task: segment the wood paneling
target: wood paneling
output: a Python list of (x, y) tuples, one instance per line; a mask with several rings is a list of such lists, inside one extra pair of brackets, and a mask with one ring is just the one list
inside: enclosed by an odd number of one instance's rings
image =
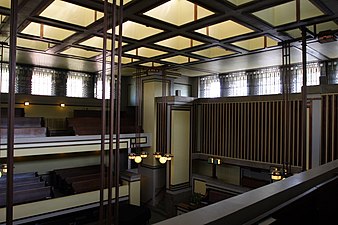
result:
[[(290, 163), (294, 166), (301, 166), (301, 152), (299, 147), (301, 144), (301, 100), (293, 99), (289, 101), (287, 107), (285, 101), (281, 100), (234, 102), (215, 101), (209, 102), (208, 101), (195, 103), (200, 107), (201, 119), (201, 136), (196, 138), (200, 141), (200, 153), (204, 153), (210, 155), (246, 160), (280, 164), (285, 163)], [(330, 126), (330, 130), (334, 129)]]
[(332, 161), (338, 158), (338, 143), (337, 138), (338, 132), (337, 125), (338, 109), (337, 111), (338, 105), (338, 94), (328, 94), (322, 96), (322, 144), (321, 163), (324, 164), (328, 162)]

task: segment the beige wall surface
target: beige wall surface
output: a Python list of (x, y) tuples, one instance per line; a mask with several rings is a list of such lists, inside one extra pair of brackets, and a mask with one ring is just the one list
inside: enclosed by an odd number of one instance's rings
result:
[(174, 157), (171, 163), (171, 177), (170, 184), (175, 185), (184, 183), (189, 182), (190, 155), (190, 111), (178, 110), (172, 110), (171, 115), (172, 113), (171, 126), (171, 152), (174, 156)]

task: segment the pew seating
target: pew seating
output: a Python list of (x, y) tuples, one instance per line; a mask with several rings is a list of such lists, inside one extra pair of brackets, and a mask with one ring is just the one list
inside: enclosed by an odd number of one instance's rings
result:
[[(40, 200), (51, 198), (53, 195), (52, 190), (50, 186), (46, 186), (44, 180), (43, 182), (36, 172), (29, 172), (27, 173), (22, 173), (14, 174), (13, 179), (13, 204), (17, 205)], [(0, 207), (4, 207), (6, 205), (7, 189), (7, 176), (0, 177)]]

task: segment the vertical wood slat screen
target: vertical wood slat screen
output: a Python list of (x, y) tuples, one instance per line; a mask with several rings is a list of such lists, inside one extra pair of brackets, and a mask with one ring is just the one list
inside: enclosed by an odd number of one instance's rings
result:
[(157, 136), (156, 141), (156, 150), (157, 152), (166, 153), (167, 139), (166, 137), (167, 133), (167, 119), (166, 121), (167, 107), (161, 102), (159, 103), (157, 103), (157, 107), (156, 114), (157, 112), (156, 119), (157, 117), (156, 130), (157, 134), (155, 135)]
[(322, 142), (321, 163), (323, 164), (338, 159), (338, 143), (337, 139), (338, 135), (338, 128), (337, 124), (338, 114), (338, 94), (331, 94), (329, 95), (323, 95), (322, 98)]
[[(284, 100), (277, 100), (273, 101), (232, 102), (206, 102), (198, 103), (200, 108), (200, 137), (198, 137), (200, 143), (198, 152), (204, 154), (246, 160), (280, 164), (289, 163), (294, 166), (301, 166), (302, 160), (301, 147), (301, 113), (302, 105), (301, 100), (290, 100), (286, 108)], [(289, 113), (287, 115), (285, 109), (288, 109)]]

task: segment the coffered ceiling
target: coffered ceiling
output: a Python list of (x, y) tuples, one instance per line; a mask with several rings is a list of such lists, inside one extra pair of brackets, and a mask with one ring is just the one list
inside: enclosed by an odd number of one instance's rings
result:
[[(322, 31), (331, 30), (337, 34), (338, 26), (338, 0), (333, 0), (169, 0), (124, 0), (122, 34), (122, 53), (123, 75), (129, 75), (137, 68), (141, 67), (146, 68), (164, 66), (169, 70), (177, 72), (187, 76), (198, 76), (281, 64), (281, 41), (291, 41), (291, 62), (301, 62), (301, 46), (299, 40), (301, 36), (300, 27), (306, 26), (311, 33), (308, 38), (308, 60), (312, 61), (338, 58), (338, 42), (320, 44), (317, 39), (317, 34)], [(101, 71), (102, 63), (104, 0), (19, 0), (18, 19), (17, 59), (19, 63), (89, 72)], [(0, 41), (9, 43), (10, 13), (10, 0), (0, 0)], [(108, 27), (108, 35), (107, 48), (111, 49), (113, 29), (118, 35), (119, 27), (114, 28)], [(8, 46), (5, 45), (4, 61), (8, 61)], [(106, 62), (111, 60), (110, 51)]]

